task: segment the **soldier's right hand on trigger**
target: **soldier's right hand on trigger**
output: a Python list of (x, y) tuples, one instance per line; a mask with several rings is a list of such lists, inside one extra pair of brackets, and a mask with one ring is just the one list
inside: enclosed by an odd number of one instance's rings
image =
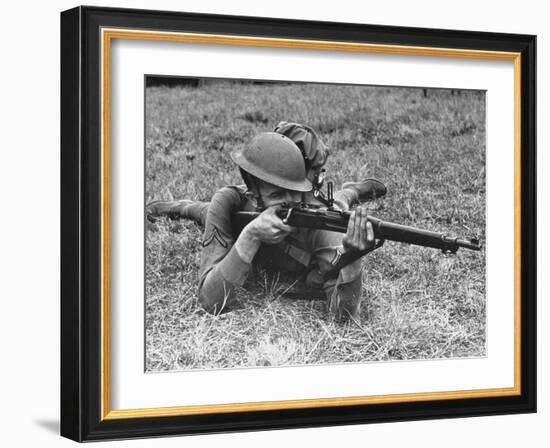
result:
[(288, 235), (296, 230), (294, 227), (286, 225), (278, 216), (276, 212), (279, 206), (272, 206), (263, 211), (259, 216), (247, 225), (251, 237), (256, 239), (265, 244), (277, 244), (284, 240)]

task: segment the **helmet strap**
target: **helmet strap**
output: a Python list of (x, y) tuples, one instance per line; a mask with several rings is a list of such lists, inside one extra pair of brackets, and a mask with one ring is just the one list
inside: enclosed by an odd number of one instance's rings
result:
[(254, 197), (256, 203), (255, 205), (257, 211), (261, 211), (265, 208), (263, 200), (261, 196), (260, 187), (257, 181), (257, 178), (241, 168), (240, 169), (241, 175), (247, 186), (251, 191)]
[(265, 208), (263, 200), (261, 196), (259, 185), (254, 176), (249, 176), (250, 181), (253, 186), (255, 199), (256, 203), (256, 207), (257, 211), (261, 211)]

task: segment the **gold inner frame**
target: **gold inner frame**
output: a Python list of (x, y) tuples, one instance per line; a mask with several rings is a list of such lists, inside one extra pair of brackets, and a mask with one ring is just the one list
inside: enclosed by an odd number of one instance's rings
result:
[[(521, 323), (520, 319), (521, 301), (521, 53), (507, 52), (359, 43), (293, 39), (266, 38), (242, 36), (148, 31), (132, 29), (101, 28), (101, 229), (101, 407), (101, 419), (120, 419), (152, 417), (194, 415), (219, 413), (293, 409), (357, 405), (508, 396), (521, 394)], [(514, 387), (502, 388), (400, 394), (272, 401), (130, 409), (111, 409), (110, 368), (110, 152), (110, 51), (112, 39), (122, 39), (212, 44), (305, 49), (409, 55), (501, 60), (513, 61), (514, 69), (514, 276)]]

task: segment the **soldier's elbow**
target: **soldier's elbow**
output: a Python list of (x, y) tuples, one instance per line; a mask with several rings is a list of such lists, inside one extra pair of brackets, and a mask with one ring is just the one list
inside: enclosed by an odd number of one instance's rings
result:
[(214, 315), (219, 315), (224, 313), (230, 311), (229, 304), (231, 298), (229, 294), (218, 294), (214, 293), (203, 286), (203, 287), (199, 289), (198, 300), (199, 305), (208, 313)]
[(215, 315), (219, 313), (217, 311), (219, 307), (217, 305), (218, 301), (213, 298), (206, 295), (201, 291), (199, 291), (198, 302), (199, 306), (204, 310), (210, 314)]

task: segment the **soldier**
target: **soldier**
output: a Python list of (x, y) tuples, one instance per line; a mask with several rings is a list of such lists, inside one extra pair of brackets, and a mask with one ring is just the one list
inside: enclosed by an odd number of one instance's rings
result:
[[(239, 168), (245, 185), (225, 187), (216, 192), (210, 203), (185, 200), (166, 202), (156, 201), (147, 205), (148, 216), (166, 215), (171, 217), (192, 219), (204, 227), (199, 282), (199, 303), (207, 311), (214, 314), (230, 311), (235, 301), (235, 289), (243, 284), (255, 263), (267, 269), (294, 273), (303, 278), (307, 287), (324, 295), (331, 315), (339, 319), (358, 319), (361, 304), (362, 272), (360, 258), (340, 269), (337, 276), (326, 277), (344, 253), (367, 250), (374, 246), (374, 233), (365, 208), (360, 206), (353, 210), (346, 234), (314, 229), (293, 228), (284, 224), (275, 212), (283, 202), (318, 202), (312, 192), (312, 182), (316, 182), (328, 155), (327, 149), (311, 128), (294, 123), (281, 122), (274, 131), (260, 134), (244, 147), (233, 152), (230, 156)], [(346, 183), (334, 196), (337, 206), (347, 210), (368, 199), (384, 196), (386, 187), (374, 178), (355, 183)], [(240, 210), (261, 212), (258, 217), (249, 223), (238, 233), (232, 227), (231, 215)]]

